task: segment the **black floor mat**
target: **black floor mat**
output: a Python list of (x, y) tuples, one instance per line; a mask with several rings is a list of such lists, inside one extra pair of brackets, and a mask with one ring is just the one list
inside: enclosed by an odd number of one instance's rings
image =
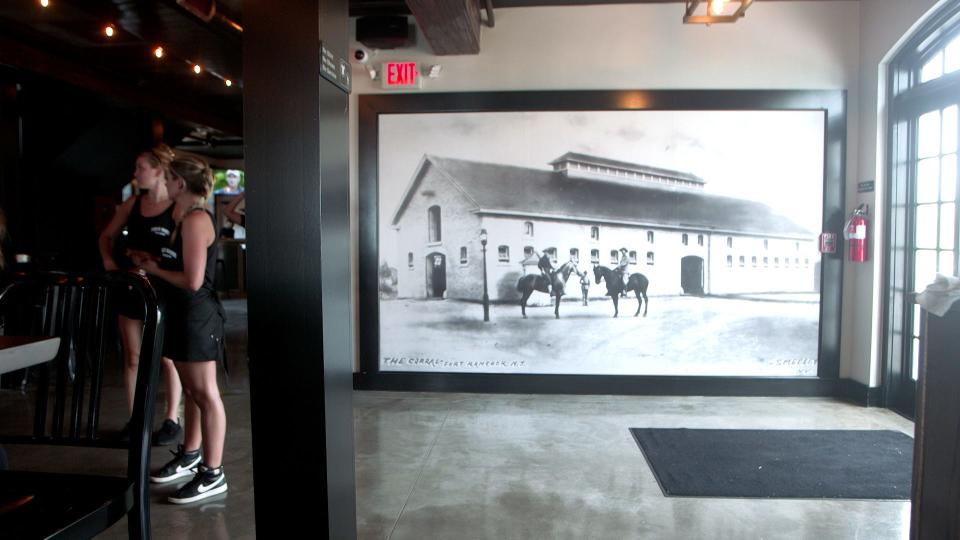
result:
[(630, 428), (631, 432), (646, 458), (664, 494), (670, 496), (776, 498), (893, 499), (910, 499), (913, 439), (903, 433), (884, 430), (767, 430)]

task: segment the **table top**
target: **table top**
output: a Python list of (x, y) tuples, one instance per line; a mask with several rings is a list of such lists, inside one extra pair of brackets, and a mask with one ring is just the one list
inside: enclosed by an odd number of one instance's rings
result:
[(60, 346), (60, 337), (22, 336), (0, 336), (0, 374), (6, 373), (52, 360), (56, 356)]

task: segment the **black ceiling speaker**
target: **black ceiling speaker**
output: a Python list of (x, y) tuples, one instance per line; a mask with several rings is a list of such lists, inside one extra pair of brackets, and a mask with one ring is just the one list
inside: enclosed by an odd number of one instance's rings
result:
[(415, 41), (415, 32), (413, 26), (409, 24), (405, 16), (365, 16), (356, 19), (356, 40), (365, 46), (374, 49), (391, 49), (412, 46)]

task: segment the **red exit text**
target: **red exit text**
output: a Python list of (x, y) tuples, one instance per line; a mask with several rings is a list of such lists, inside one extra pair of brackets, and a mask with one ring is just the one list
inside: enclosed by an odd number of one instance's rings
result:
[(418, 72), (416, 62), (392, 62), (390, 63), (385, 63), (383, 67), (384, 77), (384, 87), (416, 87)]

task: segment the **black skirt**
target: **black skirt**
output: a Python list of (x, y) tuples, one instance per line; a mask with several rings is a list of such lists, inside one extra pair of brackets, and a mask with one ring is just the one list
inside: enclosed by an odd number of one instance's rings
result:
[(214, 293), (202, 290), (197, 293), (192, 294), (182, 290), (174, 290), (166, 295), (164, 340), (163, 345), (163, 356), (177, 362), (219, 361), (223, 356), (225, 312), (219, 300)]

